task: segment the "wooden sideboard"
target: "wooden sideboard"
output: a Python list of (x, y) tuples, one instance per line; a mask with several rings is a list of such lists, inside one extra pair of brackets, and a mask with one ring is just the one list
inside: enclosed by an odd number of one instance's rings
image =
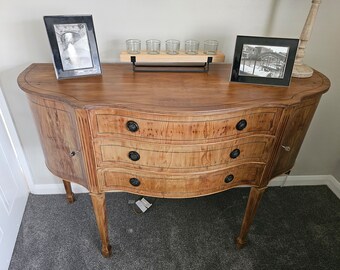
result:
[(63, 179), (68, 201), (75, 201), (69, 182), (74, 182), (87, 188), (90, 194), (102, 243), (102, 256), (109, 256), (111, 252), (107, 227), (105, 192), (120, 191), (162, 198), (180, 198), (197, 197), (224, 191), (239, 186), (250, 186), (251, 190), (240, 232), (236, 239), (237, 248), (246, 244), (246, 237), (264, 191), (272, 178), (291, 170), (321, 96), (330, 88), (330, 81), (318, 71), (309, 79), (292, 79), (290, 87), (279, 87), (233, 83), (228, 82), (231, 65), (221, 64), (211, 65), (209, 73), (134, 73), (129, 64), (104, 64), (102, 76), (57, 81), (52, 64), (31, 64), (18, 78), (19, 87), (27, 94), (40, 135), (47, 166), (52, 173)]

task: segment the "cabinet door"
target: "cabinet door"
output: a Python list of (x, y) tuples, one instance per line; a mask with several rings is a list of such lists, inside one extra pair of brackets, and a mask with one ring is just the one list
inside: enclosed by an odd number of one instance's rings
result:
[(75, 120), (73, 110), (64, 104), (49, 100), (32, 97), (30, 97), (30, 103), (36, 122), (39, 132), (41, 141), (43, 148), (46, 164), (49, 170), (54, 174), (64, 179), (76, 182), (86, 187), (87, 186), (86, 181), (84, 178), (83, 161)]
[(278, 154), (272, 175), (272, 178), (279, 175), (289, 171), (293, 167), (303, 141), (320, 99), (320, 96), (310, 99), (304, 101), (291, 112), (289, 118), (288, 123), (285, 129)]

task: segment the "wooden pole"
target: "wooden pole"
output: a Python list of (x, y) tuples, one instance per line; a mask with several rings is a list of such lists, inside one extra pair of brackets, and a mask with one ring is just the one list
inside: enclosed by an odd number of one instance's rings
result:
[(313, 69), (303, 63), (303, 60), (307, 43), (310, 38), (312, 30), (320, 4), (321, 4), (321, 0), (312, 0), (312, 4), (307, 18), (303, 29), (300, 37), (300, 41), (293, 69), (292, 77), (304, 78), (311, 77), (313, 73)]

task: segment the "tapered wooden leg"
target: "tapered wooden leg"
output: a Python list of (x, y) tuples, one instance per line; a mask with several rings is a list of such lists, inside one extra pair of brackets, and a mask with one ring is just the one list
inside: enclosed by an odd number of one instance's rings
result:
[(249, 196), (247, 206), (245, 212), (245, 213), (241, 227), (240, 233), (238, 237), (237, 236), (235, 240), (237, 248), (240, 249), (244, 247), (246, 243), (246, 238), (249, 230), (254, 218), (259, 204), (266, 187), (262, 188), (258, 188), (252, 187)]
[(108, 232), (108, 225), (107, 227), (108, 222), (107, 221), (106, 210), (105, 193), (90, 193), (91, 198), (93, 206), (97, 224), (102, 244), (102, 256), (107, 257), (111, 256), (111, 247), (109, 243)]
[(73, 203), (75, 200), (74, 193), (72, 192), (71, 183), (67, 181), (63, 180), (63, 182), (65, 189), (66, 193), (66, 197), (69, 203)]

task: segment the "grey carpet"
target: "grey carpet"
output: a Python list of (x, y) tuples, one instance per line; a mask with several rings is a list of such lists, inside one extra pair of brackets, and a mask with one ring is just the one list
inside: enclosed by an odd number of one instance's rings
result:
[(92, 269), (124, 269), (128, 270), (144, 269), (243, 269), (340, 269), (340, 201), (325, 185), (316, 187), (299, 187), (269, 188), (264, 195), (249, 235), (248, 245), (243, 250), (236, 250), (233, 241), (234, 237), (239, 231), (248, 195), (249, 188), (234, 189), (215, 195), (192, 199), (157, 199), (154, 205), (145, 214), (136, 214), (127, 202), (139, 196), (122, 193), (107, 193), (107, 205), (109, 220), (109, 233), (113, 251), (112, 257), (108, 259), (102, 257), (100, 253), (100, 241), (90, 199), (87, 194), (77, 194), (75, 204), (68, 205), (63, 195), (30, 195), (9, 269)]

